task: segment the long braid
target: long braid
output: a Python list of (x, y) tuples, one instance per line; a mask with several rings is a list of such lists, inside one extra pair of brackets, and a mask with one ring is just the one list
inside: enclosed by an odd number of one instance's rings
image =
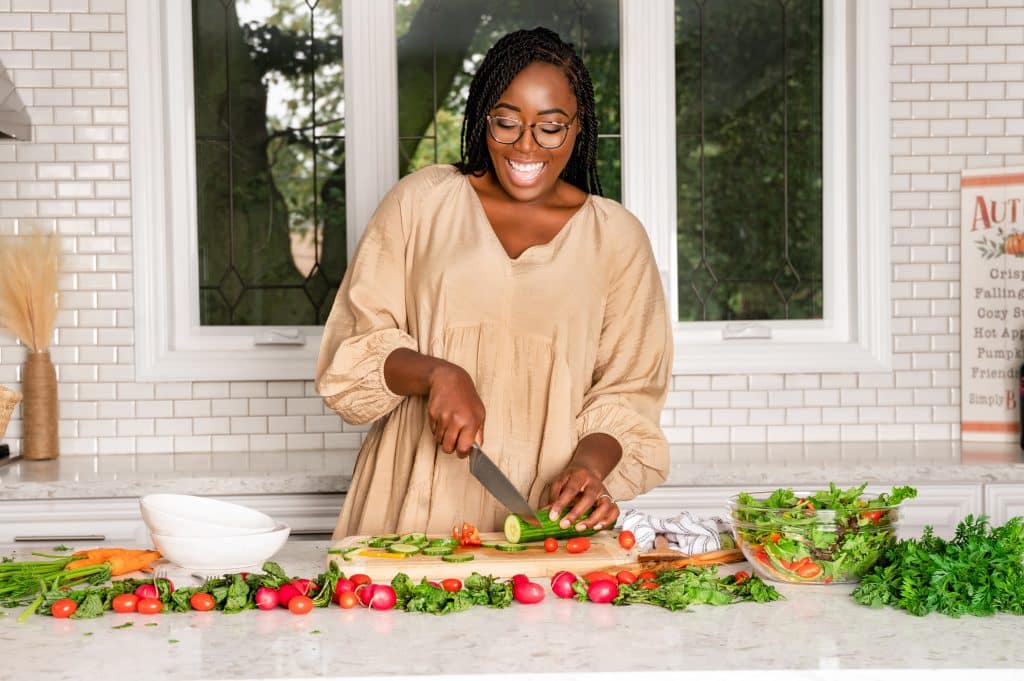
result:
[(571, 156), (560, 178), (587, 193), (601, 195), (602, 190), (597, 171), (597, 143), (598, 139), (593, 86), (587, 69), (571, 44), (563, 42), (557, 33), (542, 27), (530, 30), (521, 30), (505, 35), (487, 52), (470, 85), (461, 135), (461, 160), (456, 167), (464, 174), (480, 175), (494, 170), (487, 146), (487, 116), (501, 94), (520, 71), (536, 61), (546, 62), (562, 68), (577, 99), (577, 119), (580, 130)]

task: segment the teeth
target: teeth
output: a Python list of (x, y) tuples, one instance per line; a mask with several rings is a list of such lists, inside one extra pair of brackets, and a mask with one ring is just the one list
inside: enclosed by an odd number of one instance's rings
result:
[(509, 160), (509, 164), (515, 171), (526, 174), (533, 174), (537, 173), (542, 169), (544, 164), (542, 162), (534, 163), (521, 163)]

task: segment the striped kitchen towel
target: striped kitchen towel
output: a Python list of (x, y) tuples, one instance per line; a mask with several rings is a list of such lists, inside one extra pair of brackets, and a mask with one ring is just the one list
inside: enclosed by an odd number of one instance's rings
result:
[(686, 510), (669, 518), (658, 518), (634, 509), (626, 509), (620, 520), (622, 529), (631, 531), (635, 535), (637, 548), (642, 552), (653, 548), (656, 535), (661, 534), (665, 536), (671, 549), (690, 555), (719, 550), (721, 546), (720, 532), (724, 529), (724, 525), (719, 518), (698, 518)]

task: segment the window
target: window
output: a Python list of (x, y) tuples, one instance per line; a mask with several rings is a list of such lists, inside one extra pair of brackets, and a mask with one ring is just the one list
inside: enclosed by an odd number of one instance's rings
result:
[[(623, 3), (623, 201), (647, 225), (676, 320), (675, 373), (713, 373), (873, 371), (888, 370), (891, 359), (888, 203), (888, 16), (884, 4), (868, 0), (711, 2), (690, 0), (654, 0), (644, 3)], [(750, 121), (759, 106), (766, 118), (759, 126)], [(775, 215), (770, 221), (752, 214), (761, 208)], [(753, 199), (770, 206), (728, 205)], [(757, 178), (771, 188), (757, 196)]]

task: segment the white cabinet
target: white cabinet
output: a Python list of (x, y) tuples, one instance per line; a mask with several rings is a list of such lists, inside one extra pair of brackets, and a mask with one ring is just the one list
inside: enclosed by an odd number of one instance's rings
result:
[[(872, 484), (865, 489), (869, 493), (876, 494), (889, 491), (894, 486), (909, 484), (918, 490), (918, 497), (905, 503), (902, 509), (898, 537), (919, 537), (926, 525), (931, 525), (938, 536), (952, 539), (957, 524), (968, 514), (980, 515), (988, 505), (988, 499), (983, 497), (982, 485), (973, 483), (921, 484), (900, 482), (892, 484)], [(685, 509), (700, 517), (729, 517), (728, 499), (749, 487), (710, 486), (706, 487), (661, 487), (629, 501), (622, 502), (622, 508), (634, 508), (658, 517), (669, 517)], [(1024, 515), (1024, 486), (1017, 486), (1017, 496), (1013, 498), (1020, 512)], [(772, 487), (789, 487), (795, 490), (822, 489), (827, 483), (820, 485), (777, 485)], [(853, 483), (836, 483), (843, 487), (853, 486)]]
[(986, 484), (984, 491), (985, 508), (991, 524), (995, 526), (1003, 524), (1011, 518), (1024, 515), (1024, 484)]
[[(142, 521), (137, 498), (103, 498), (95, 499), (0, 500), (0, 543), (39, 541), (61, 543), (96, 541), (122, 541), (137, 544), (149, 544), (148, 533)], [(292, 528), (292, 535), (328, 534), (333, 531), (344, 498), (344, 494), (286, 494), (282, 495), (237, 495), (212, 497), (257, 509)]]

